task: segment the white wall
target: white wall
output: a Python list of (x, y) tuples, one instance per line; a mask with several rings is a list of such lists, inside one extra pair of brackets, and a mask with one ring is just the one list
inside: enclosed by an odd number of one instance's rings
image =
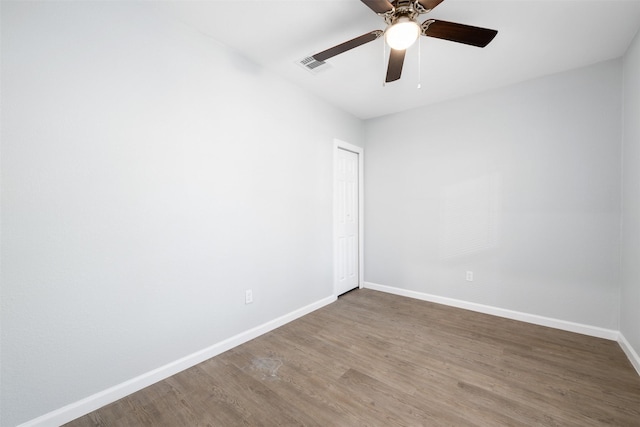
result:
[[(618, 331), (619, 311), (621, 104), (621, 61), (616, 60), (465, 98), (366, 122), (367, 154), (365, 158), (365, 278), (367, 282)], [(474, 282), (465, 282), (465, 271), (474, 271)]]
[[(156, 13), (150, 4), (141, 2), (2, 2), (2, 268), (2, 426), (12, 426), (52, 411), (331, 295), (332, 289), (332, 147), (333, 137), (363, 145), (363, 125), (359, 120), (326, 105), (206, 37)], [(244, 289), (253, 288), (254, 304), (244, 306)]]
[(622, 287), (620, 331), (631, 345), (636, 353), (640, 355), (640, 32), (635, 38), (624, 59), (624, 114), (623, 143), (623, 205), (622, 220), (623, 224), (622, 235)]

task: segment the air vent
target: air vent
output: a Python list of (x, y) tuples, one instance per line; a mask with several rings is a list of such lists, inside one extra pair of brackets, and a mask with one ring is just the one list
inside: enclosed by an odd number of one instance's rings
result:
[(311, 56), (302, 59), (297, 63), (309, 71), (316, 73), (326, 69), (330, 68), (330, 65), (323, 61), (319, 61)]

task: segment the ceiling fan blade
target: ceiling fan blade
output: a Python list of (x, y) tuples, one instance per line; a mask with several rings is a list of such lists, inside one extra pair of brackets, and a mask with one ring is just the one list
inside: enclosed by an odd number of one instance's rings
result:
[(440, 3), (445, 0), (418, 0), (418, 2), (427, 12), (433, 9), (440, 4)]
[(490, 43), (496, 35), (498, 31), (489, 29), (444, 21), (436, 20), (427, 20), (422, 25), (424, 35), (474, 46), (480, 47), (484, 47)]
[(389, 1), (385, 0), (360, 0), (377, 14), (383, 14), (390, 11), (394, 9), (393, 5)]
[(311, 56), (318, 61), (325, 61), (325, 60), (354, 48), (375, 40), (380, 37), (384, 33), (380, 30), (376, 30), (365, 34), (345, 42), (321, 52), (320, 52)]
[(390, 49), (390, 53), (388, 67), (385, 82), (391, 82), (400, 79), (402, 71), (406, 50), (402, 50)]

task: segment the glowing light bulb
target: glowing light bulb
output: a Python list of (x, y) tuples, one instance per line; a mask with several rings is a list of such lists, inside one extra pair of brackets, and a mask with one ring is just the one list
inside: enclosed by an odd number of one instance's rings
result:
[(414, 21), (406, 17), (399, 17), (395, 23), (386, 29), (385, 34), (385, 42), (393, 49), (400, 50), (404, 50), (411, 46), (417, 39), (421, 32), (420, 26)]

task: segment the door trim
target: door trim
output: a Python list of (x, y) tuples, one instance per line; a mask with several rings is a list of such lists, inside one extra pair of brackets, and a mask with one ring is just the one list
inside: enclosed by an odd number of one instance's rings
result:
[(364, 148), (348, 143), (339, 139), (334, 139), (333, 150), (333, 296), (338, 297), (337, 284), (338, 271), (337, 266), (338, 242), (337, 233), (338, 215), (336, 198), (338, 193), (337, 188), (337, 154), (339, 149), (349, 151), (358, 154), (358, 288), (364, 287), (364, 247), (363, 243), (364, 217), (363, 213), (364, 203), (364, 187), (363, 183), (364, 179), (363, 169), (364, 159)]

